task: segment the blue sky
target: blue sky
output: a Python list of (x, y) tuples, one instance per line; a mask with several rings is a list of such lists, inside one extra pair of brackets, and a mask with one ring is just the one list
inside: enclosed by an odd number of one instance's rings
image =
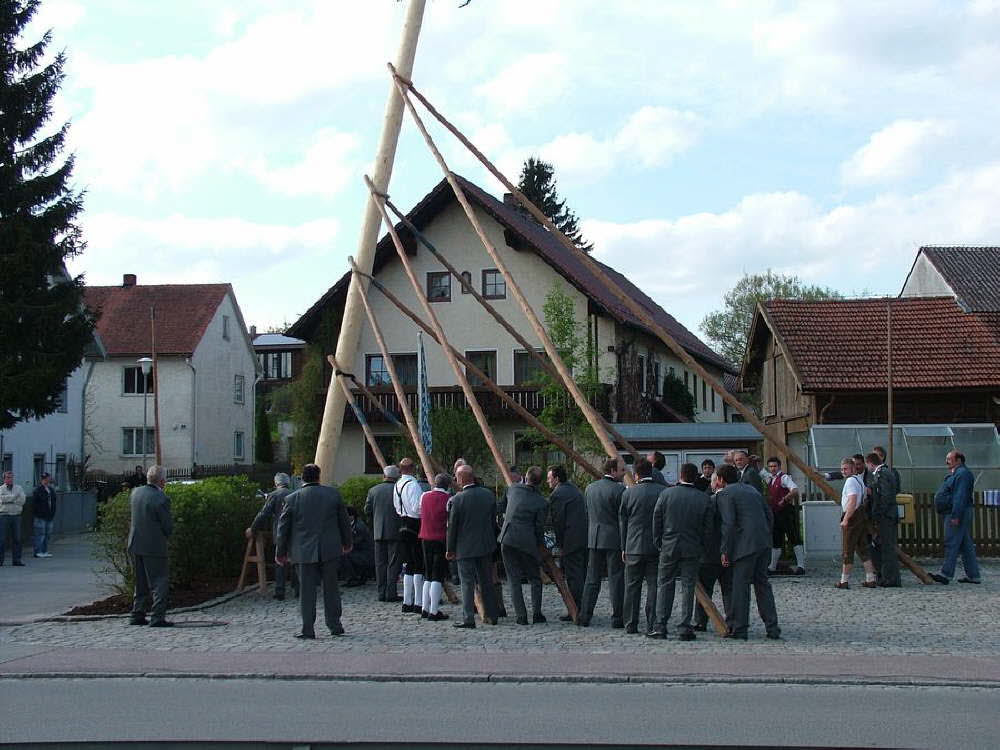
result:
[[(1000, 244), (1000, 99), (1000, 0), (843, 2), (519, 0), (429, 0), (414, 73), (416, 84), (514, 178), (529, 153), (554, 161), (561, 194), (580, 216), (599, 257), (625, 272), (692, 330), (744, 272), (771, 268), (846, 292), (895, 293), (921, 244)], [(406, 3), (387, 0), (184, 1), (46, 0), (33, 29), (53, 28), (55, 46), (68, 52), (67, 78), (57, 102), (55, 120), (71, 119), (77, 183), (88, 190), (83, 224), (90, 248), (71, 265), (93, 284), (119, 283), (123, 272), (138, 273), (140, 283), (231, 281), (248, 323), (262, 327), (293, 321), (346, 270), (346, 256), (355, 250), (365, 190), (361, 178), (374, 154), (388, 87), (384, 64), (395, 56)], [(390, 192), (398, 205), (409, 207), (440, 180), (440, 173), (410, 122), (405, 122)], [(451, 167), (496, 193), (499, 189), (456, 145), (447, 143)]]

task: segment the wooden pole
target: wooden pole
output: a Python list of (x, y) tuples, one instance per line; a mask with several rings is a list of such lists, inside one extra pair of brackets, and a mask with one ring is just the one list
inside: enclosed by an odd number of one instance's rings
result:
[[(342, 391), (332, 380), (328, 389), (314, 461), (321, 467), (321, 475), (328, 484), (334, 480), (334, 463), (341, 435), (346, 398)], [(374, 163), (373, 182), (382, 193), (388, 189), (403, 115), (403, 104), (397, 88), (394, 84), (390, 89), (386, 106), (381, 137)], [(362, 322), (360, 301), (368, 290), (358, 285), (362, 280), (352, 276), (336, 348), (337, 360), (350, 365), (355, 361)], [(407, 10), (398, 54), (396, 67), (406, 75), (411, 76), (426, 0), (410, 0)], [(378, 211), (370, 197), (366, 205), (356, 253), (359, 267), (370, 272), (373, 266), (380, 221)]]
[[(457, 359), (464, 364), (466, 368), (482, 381), (484, 385), (496, 395), (523, 420), (546, 437), (584, 470), (597, 480), (603, 474), (585, 458), (511, 397), (484, 372), (456, 348), (451, 347)], [(373, 278), (369, 277), (369, 284), (377, 289), (398, 309), (429, 335), (436, 343), (441, 344), (433, 330), (413, 311), (403, 303), (383, 285)], [(354, 273), (362, 273), (355, 269)]]
[(887, 334), (886, 338), (887, 344), (887, 417), (888, 435), (886, 448), (887, 452), (887, 462), (889, 467), (893, 467), (894, 445), (893, 423), (894, 419), (893, 408), (893, 363), (892, 340), (892, 298), (887, 296)]
[[(425, 474), (427, 481), (433, 483), (433, 466), (420, 438), (419, 431), (408, 404), (380, 326), (372, 310), (365, 294), (360, 297), (364, 309), (373, 331), (397, 398), (412, 440)], [(349, 257), (349, 261), (354, 265), (354, 259)]]
[[(160, 431), (159, 400), (160, 384), (158, 376), (158, 360), (156, 349), (155, 306), (150, 306), (151, 346), (152, 369), (154, 388), (154, 432), (155, 460), (156, 464), (163, 467)], [(143, 438), (144, 442), (146, 438), (144, 434)]]
[(724, 619), (718, 610), (713, 601), (700, 581), (696, 579), (695, 584), (695, 595), (698, 602), (702, 607), (711, 621), (718, 635), (722, 635), (726, 633), (728, 628)]
[(496, 465), (507, 485), (512, 485), (514, 480), (506, 461), (496, 442), (495, 437), (466, 377), (464, 370), (460, 367), (442, 326), (413, 270), (405, 249), (384, 206), (384, 196), (378, 193), (370, 178), (366, 175), (364, 179), (379, 210), (407, 277), (416, 296), (429, 320), (447, 360), (463, 392), (468, 406), (472, 411), (486, 441)]
[(327, 359), (334, 368), (334, 372), (333, 376), (339, 383), (344, 392), (349, 404), (354, 408), (366, 439), (377, 461), (384, 470), (387, 463), (381, 451), (369, 426), (361, 413), (357, 408), (354, 402), (354, 397), (340, 374), (341, 371), (334, 356), (335, 355), (328, 355)]
[[(538, 362), (555, 381), (560, 382), (561, 377), (556, 369), (547, 358), (537, 351), (517, 329), (508, 321), (477, 291), (430, 241), (387, 197), (384, 203), (402, 223), (416, 238), (448, 271), (458, 282), (491, 316), (503, 328)], [(623, 448), (636, 457), (640, 455), (637, 449), (601, 415), (599, 415), (604, 426), (612, 436)]]
[(500, 254), (487, 236), (464, 192), (424, 125), (420, 117), (405, 91), (403, 85), (390, 64), (396, 85), (412, 118), (423, 136), (485, 249), (504, 278), (532, 328), (558, 372), (564, 385), (578, 405), (600, 442), (607, 456), (613, 457), (618, 455), (618, 451), (594, 408), (583, 394), (563, 361), (561, 356)]

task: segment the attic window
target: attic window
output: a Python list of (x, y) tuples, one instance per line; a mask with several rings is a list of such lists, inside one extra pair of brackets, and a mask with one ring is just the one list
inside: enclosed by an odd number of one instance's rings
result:
[(223, 315), (222, 321), (223, 325), (222, 330), (222, 335), (225, 340), (229, 340), (230, 338), (229, 328), (230, 328), (229, 324), (230, 320), (229, 316)]
[(464, 285), (465, 284), (461, 285), (461, 294), (469, 294), (472, 286), (472, 281), (471, 272), (468, 271), (464, 271), (460, 274), (463, 280), (468, 286)]
[(427, 272), (427, 298), (429, 302), (449, 302), (451, 299), (451, 278), (449, 272)]

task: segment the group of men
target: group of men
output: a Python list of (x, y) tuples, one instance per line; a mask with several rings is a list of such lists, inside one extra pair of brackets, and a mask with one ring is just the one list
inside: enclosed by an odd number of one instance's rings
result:
[(0, 486), (0, 566), (4, 565), (6, 557), (6, 541), (10, 539), (12, 566), (24, 567), (22, 555), (22, 514), (26, 506), (30, 508), (32, 516), (33, 544), (33, 557), (38, 558), (50, 558), (54, 556), (48, 550), (56, 513), (57, 499), (56, 488), (52, 485), (50, 473), (45, 472), (41, 473), (39, 483), (32, 492), (29, 505), (23, 488), (14, 483), (13, 471), (4, 471), (3, 482)]

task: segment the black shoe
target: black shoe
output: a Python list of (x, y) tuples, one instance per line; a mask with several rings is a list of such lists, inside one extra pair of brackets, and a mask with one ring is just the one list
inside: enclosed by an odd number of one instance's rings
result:
[(619, 619), (613, 619), (611, 625), (612, 629), (623, 629), (624, 625), (623, 621)]
[(655, 628), (645, 633), (646, 637), (654, 639), (666, 639), (667, 637), (666, 633), (663, 629)]
[(566, 614), (559, 617), (559, 620), (563, 622), (572, 622), (572, 617), (568, 614)]
[(723, 633), (722, 638), (727, 639), (741, 641), (748, 641), (748, 635), (738, 635), (732, 632), (728, 632), (724, 634)]
[(797, 566), (793, 571), (793, 575), (799, 576), (804, 575), (805, 575), (806, 572), (804, 568), (800, 567)]
[(279, 601), (284, 601), (285, 597), (285, 596), (283, 592), (279, 593), (275, 593), (273, 596), (273, 599)]
[(899, 581), (891, 582), (879, 581), (877, 585), (880, 587), (889, 588), (901, 587), (901, 582)]
[(518, 616), (515, 621), (517, 625), (523, 625), (528, 626), (529, 622), (526, 616), (524, 617)]
[(590, 625), (590, 621), (591, 620), (587, 619), (579, 618), (577, 624), (580, 627), (589, 627)]
[(345, 631), (342, 625), (338, 623), (330, 628), (331, 635), (336, 636), (341, 636), (345, 635)]
[(421, 618), (423, 619), (427, 619), (430, 615), (430, 611), (421, 609)]
[(972, 579), (967, 577), (968, 576), (964, 576), (958, 579), (958, 583), (977, 584), (977, 585), (981, 584), (981, 580)]
[(388, 603), (399, 603), (403, 601), (401, 596), (396, 595), (384, 597), (384, 601)]
[(770, 632), (766, 634), (766, 638), (772, 640), (782, 640), (780, 631), (773, 631), (775, 632)]
[(494, 626), (498, 625), (498, 619), (496, 618), (484, 618), (483, 620), (483, 624), (491, 625)]
[(149, 621), (144, 617), (140, 618), (130, 618), (129, 625), (138, 626), (145, 626), (149, 624)]
[(414, 605), (404, 603), (401, 607), (401, 613), (405, 614), (421, 613), (421, 608)]
[(453, 624), (453, 628), (460, 629), (475, 629), (476, 625), (475, 622), (460, 621)]
[(692, 631), (703, 632), (707, 632), (707, 624), (697, 624), (692, 627)]
[(939, 573), (930, 573), (929, 576), (935, 581), (939, 583), (944, 585), (948, 585), (950, 581), (947, 577)]
[(433, 621), (440, 621), (449, 619), (449, 615), (441, 611), (431, 614), (428, 616), (428, 620)]
[(306, 633), (302, 632), (295, 635), (295, 638), (305, 640), (311, 640), (316, 638), (315, 633)]
[(547, 619), (542, 613), (532, 614), (532, 624), (542, 624), (547, 622)]
[(162, 627), (174, 627), (174, 622), (166, 620), (159, 620), (155, 621), (150, 621), (149, 627), (159, 628)]
[(694, 641), (697, 637), (695, 633), (691, 631), (682, 631), (678, 636), (678, 640), (683, 641)]
[(14, 566), (22, 567), (26, 565), (20, 560), (17, 560), (12, 563), (13, 567)]
[(505, 608), (500, 608), (497, 614), (498, 618), (507, 618), (508, 614)]
[(625, 627), (625, 634), (637, 634), (637, 628), (634, 624), (630, 624)]
[(344, 585), (345, 588), (357, 587), (365, 585), (365, 579), (352, 579), (347, 581)]

